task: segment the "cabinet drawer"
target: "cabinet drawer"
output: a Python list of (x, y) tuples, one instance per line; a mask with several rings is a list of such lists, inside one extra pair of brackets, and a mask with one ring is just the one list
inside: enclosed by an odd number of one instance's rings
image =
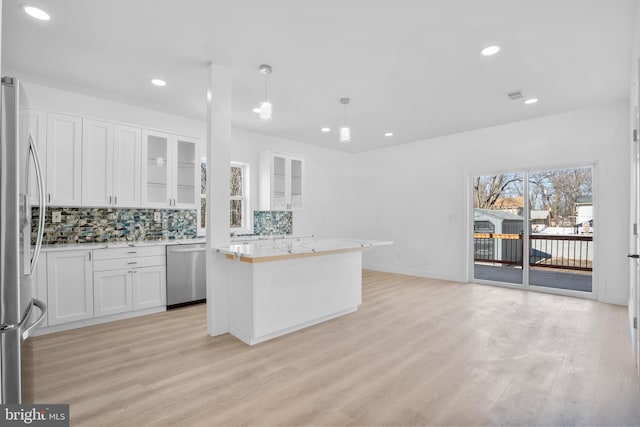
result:
[(142, 257), (161, 256), (165, 257), (165, 245), (161, 246), (135, 247), (108, 248), (94, 250), (94, 260), (102, 260), (122, 258)]
[(141, 267), (162, 266), (166, 264), (166, 259), (164, 255), (160, 256), (155, 256), (135, 257), (114, 259), (94, 260), (94, 271), (102, 271), (122, 269), (132, 269)]

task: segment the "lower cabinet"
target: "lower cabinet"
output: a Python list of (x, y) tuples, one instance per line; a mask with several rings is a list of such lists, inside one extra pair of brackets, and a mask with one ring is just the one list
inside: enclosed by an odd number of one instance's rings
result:
[(47, 284), (48, 326), (92, 318), (94, 314), (94, 304), (92, 268), (92, 252), (88, 250), (51, 252), (47, 253)]
[(149, 267), (137, 268), (133, 274), (133, 309), (138, 310), (161, 306), (166, 306), (166, 266)]
[(94, 251), (94, 308), (96, 317), (126, 312), (166, 306), (166, 262), (164, 246), (154, 246), (150, 247), (133, 247), (100, 249)]
[(120, 313), (133, 310), (132, 295), (133, 283), (131, 271), (126, 270), (121, 270), (94, 272), (94, 313), (96, 317)]
[(166, 308), (166, 259), (164, 246), (150, 246), (80, 250), (71, 250), (49, 251), (41, 257), (33, 278), (33, 295), (48, 304), (48, 316), (41, 326), (54, 326), (72, 322), (85, 321), (77, 326), (92, 324), (91, 319), (131, 312), (127, 317), (135, 316), (135, 311)]
[[(40, 300), (47, 304), (48, 300), (47, 289), (47, 257), (45, 253), (41, 253), (38, 260), (35, 270), (32, 275), (32, 297)], [(46, 327), (49, 323), (46, 315), (37, 328)]]

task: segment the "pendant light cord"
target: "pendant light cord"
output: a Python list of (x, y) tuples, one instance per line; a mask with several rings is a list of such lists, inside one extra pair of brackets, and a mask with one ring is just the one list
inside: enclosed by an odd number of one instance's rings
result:
[(264, 100), (266, 103), (268, 99), (267, 96), (267, 73), (264, 73), (265, 87), (265, 91)]
[(343, 104), (344, 108), (344, 111), (343, 126), (347, 127), (347, 103)]

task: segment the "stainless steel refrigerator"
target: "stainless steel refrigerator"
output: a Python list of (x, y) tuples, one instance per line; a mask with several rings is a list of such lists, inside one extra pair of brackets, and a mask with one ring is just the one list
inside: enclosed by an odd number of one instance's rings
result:
[[(26, 98), (16, 78), (3, 77), (1, 88), (0, 117), (0, 400), (1, 404), (14, 403), (33, 403), (32, 372), (29, 365), (33, 359), (30, 352), (29, 336), (35, 326), (45, 317), (46, 305), (32, 297), (32, 276), (39, 257), (44, 227), (44, 214), (46, 209), (44, 197), (44, 183), (35, 141), (29, 131), (28, 123), (20, 123), (20, 119), (29, 115), (19, 113), (28, 107)], [(31, 239), (32, 217), (29, 191), (32, 175), (36, 179), (39, 192), (39, 212), (35, 244), (32, 249)]]

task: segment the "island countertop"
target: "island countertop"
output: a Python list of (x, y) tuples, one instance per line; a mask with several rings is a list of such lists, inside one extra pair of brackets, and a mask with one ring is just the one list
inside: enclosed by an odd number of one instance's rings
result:
[(394, 242), (389, 241), (367, 240), (339, 238), (300, 238), (296, 239), (276, 239), (247, 242), (236, 244), (232, 244), (228, 247), (216, 248), (216, 251), (222, 254), (226, 254), (230, 258), (238, 258), (242, 261), (249, 262), (262, 262), (309, 256), (313, 256), (364, 250), (376, 246), (389, 245)]

